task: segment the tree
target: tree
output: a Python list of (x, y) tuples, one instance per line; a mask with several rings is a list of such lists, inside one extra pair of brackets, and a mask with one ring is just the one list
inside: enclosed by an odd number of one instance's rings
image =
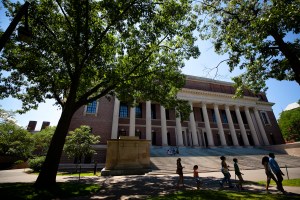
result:
[(281, 130), (283, 136), (286, 141), (300, 141), (300, 109), (298, 106), (298, 108), (290, 110), (284, 111), (281, 113), (278, 121), (278, 124)]
[(4, 109), (0, 108), (0, 123), (9, 123), (16, 124), (16, 119), (14, 118), (15, 112), (13, 111), (8, 111)]
[(41, 156), (46, 156), (47, 153), (50, 145), (51, 140), (56, 129), (56, 126), (51, 126), (53, 127), (48, 127), (42, 130), (41, 131), (34, 134), (33, 135), (34, 140), (35, 154)]
[(13, 123), (1, 123), (0, 126), (0, 155), (4, 156), (10, 156), (18, 158), (18, 159), (27, 160), (32, 154), (33, 148), (34, 150), (33, 143), (33, 139), (31, 133), (30, 133), (22, 128)]
[[(179, 89), (184, 85), (185, 79), (180, 70), (184, 65), (184, 59), (199, 57), (199, 50), (193, 43), (197, 40), (193, 35), (196, 25), (197, 15), (192, 11), (193, 6), (190, 0), (128, 0), (104, 0), (100, 1), (84, 0), (79, 1), (69, 0), (42, 0), (32, 2), (29, 8), (29, 25), (34, 36), (29, 44), (17, 40), (17, 34), (13, 34), (3, 50), (0, 61), (2, 69), (10, 73), (7, 77), (1, 76), (0, 93), (1, 97), (6, 97), (10, 95), (23, 101), (23, 112), (37, 107), (38, 103), (50, 99), (55, 99), (57, 104), (63, 109), (48, 151), (45, 162), (35, 184), (36, 187), (53, 187), (56, 183), (56, 175), (60, 159), (72, 116), (78, 108), (102, 97), (116, 96), (122, 101), (126, 101), (132, 105), (136, 102), (150, 100), (161, 103), (167, 108), (179, 108), (181, 113), (189, 113), (191, 109), (186, 102), (178, 100), (176, 96)], [(21, 5), (5, 2), (4, 5), (12, 15)]]
[(83, 125), (78, 128), (77, 127), (74, 131), (70, 131), (68, 136), (66, 137), (66, 141), (64, 146), (64, 150), (70, 159), (71, 158), (76, 158), (78, 162), (76, 163), (81, 163), (83, 157), (89, 156), (93, 155), (96, 151), (92, 149), (92, 145), (95, 144), (99, 143), (100, 136), (96, 136), (92, 134), (91, 133), (91, 128), (88, 126)]
[[(237, 87), (236, 94), (241, 95), (244, 88), (257, 92), (267, 89), (265, 81), (270, 78), (274, 78), (278, 80), (285, 80), (296, 81), (300, 85), (300, 43), (299, 36), (300, 30), (299, 26), (300, 22), (300, 5), (298, 0), (273, 0), (269, 1), (245, 0), (232, 0), (228, 1), (222, 0), (201, 0), (199, 6), (199, 11), (202, 15), (199, 28), (199, 34), (202, 39), (212, 39), (215, 50), (218, 54), (228, 54), (229, 58), (227, 61), (231, 72), (235, 68), (245, 69), (245, 72), (238, 76), (233, 78)], [(287, 40), (287, 36), (293, 36), (295, 40)]]

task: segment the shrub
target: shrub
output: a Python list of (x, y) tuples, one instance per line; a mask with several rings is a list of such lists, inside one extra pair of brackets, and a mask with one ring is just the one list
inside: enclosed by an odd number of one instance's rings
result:
[(29, 164), (29, 168), (30, 168), (35, 172), (39, 172), (41, 170), (42, 164), (43, 164), (45, 160), (45, 156), (39, 156), (41, 157), (32, 158), (34, 159), (29, 159), (28, 164)]

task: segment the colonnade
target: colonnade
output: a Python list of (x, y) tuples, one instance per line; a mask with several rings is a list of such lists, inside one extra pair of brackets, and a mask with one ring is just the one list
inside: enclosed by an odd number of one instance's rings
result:
[[(241, 116), (240, 107), (244, 110), (253, 141), (255, 146), (261, 145), (258, 136), (257, 131), (254, 124), (249, 110), (250, 108), (246, 106), (230, 105), (225, 104), (225, 111), (232, 140), (234, 146), (239, 146), (237, 135), (232, 118), (230, 110), (230, 107), (234, 107), (235, 112), (240, 130), (243, 142), (246, 147), (250, 145), (247, 135), (244, 123)], [(207, 140), (207, 146), (211, 147), (215, 146), (214, 141), (207, 110), (207, 104), (213, 104), (213, 107), (216, 119), (218, 129), (218, 133), (220, 137), (221, 145), (226, 146), (228, 145), (225, 136), (224, 129), (219, 110), (219, 105), (215, 103), (198, 102), (196, 103), (201, 103)], [(111, 139), (117, 139), (118, 135), (118, 127), (119, 117), (120, 101), (115, 97), (114, 107), (112, 128), (112, 132)], [(190, 130), (191, 134), (192, 146), (201, 146), (197, 132), (197, 127), (193, 111), (192, 113), (191, 111), (189, 118)], [(167, 128), (165, 108), (162, 106), (160, 106), (162, 142), (162, 146), (168, 146), (167, 135)], [(146, 100), (146, 139), (150, 141), (152, 137), (151, 112), (151, 102)], [(257, 125), (264, 144), (269, 146), (269, 142), (262, 122), (258, 112), (257, 108), (252, 108), (254, 113), (255, 119)], [(176, 117), (176, 136), (177, 141), (176, 142), (177, 146), (184, 146), (183, 137), (184, 139), (182, 128), (181, 121), (180, 117)], [(135, 136), (135, 107), (130, 107), (130, 117), (129, 132), (129, 136)], [(193, 102), (189, 101), (190, 105), (192, 110), (193, 110)]]

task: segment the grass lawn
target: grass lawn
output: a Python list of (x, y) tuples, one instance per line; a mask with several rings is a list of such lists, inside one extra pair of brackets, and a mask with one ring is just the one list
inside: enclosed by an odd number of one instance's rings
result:
[(71, 183), (57, 183), (58, 188), (57, 186), (55, 189), (49, 190), (37, 190), (33, 187), (33, 183), (2, 183), (4, 184), (0, 184), (0, 191), (1, 199), (23, 199), (34, 200), (41, 199), (45, 200), (52, 199), (57, 199), (74, 197), (85, 196), (89, 196), (96, 193), (100, 190), (100, 185), (98, 184), (93, 184)]
[(299, 199), (300, 200), (300, 196), (292, 196), (280, 194), (270, 194), (262, 193), (242, 192), (234, 191), (222, 190), (218, 191), (212, 190), (198, 190), (200, 191), (192, 190), (189, 190), (185, 191), (179, 191), (173, 194), (162, 196), (157, 197), (153, 198), (149, 198), (149, 199), (154, 200), (166, 200), (170, 199), (175, 200), (187, 199), (188, 200), (241, 200), (245, 199), (250, 200), (256, 200), (260, 199), (267, 200), (291, 200), (291, 199), (295, 200)]
[[(286, 179), (282, 181), (284, 187), (285, 186), (295, 186), (300, 187), (300, 179), (292, 179), (288, 180)], [(266, 181), (260, 181), (257, 183), (261, 184), (266, 185)], [(271, 179), (270, 185), (276, 185), (276, 183), (272, 180)]]
[[(78, 172), (77, 172), (57, 172), (57, 176), (77, 176), (78, 178), (79, 174)], [(101, 176), (101, 172), (96, 172), (96, 174), (94, 175), (94, 172), (81, 172), (80, 175), (82, 177), (90, 176)], [(40, 173), (38, 172), (32, 172), (28, 171), (27, 173), (34, 174), (38, 175)]]
[[(77, 171), (77, 173), (63, 172), (59, 172), (58, 171), (57, 176), (77, 176), (78, 178), (79, 174)], [(99, 172), (97, 172), (96, 175), (93, 174), (95, 173), (91, 172), (81, 172), (80, 175), (81, 177), (90, 176), (100, 176), (102, 174)]]

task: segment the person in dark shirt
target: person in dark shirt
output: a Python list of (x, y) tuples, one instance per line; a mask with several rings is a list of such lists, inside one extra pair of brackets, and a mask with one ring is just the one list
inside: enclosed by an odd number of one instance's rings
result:
[(235, 174), (238, 178), (239, 180), (238, 184), (238, 188), (239, 190), (243, 190), (242, 184), (244, 181), (242, 175), (243, 175), (245, 174), (241, 173), (238, 165), (238, 159), (236, 158), (233, 159), (234, 164)]

